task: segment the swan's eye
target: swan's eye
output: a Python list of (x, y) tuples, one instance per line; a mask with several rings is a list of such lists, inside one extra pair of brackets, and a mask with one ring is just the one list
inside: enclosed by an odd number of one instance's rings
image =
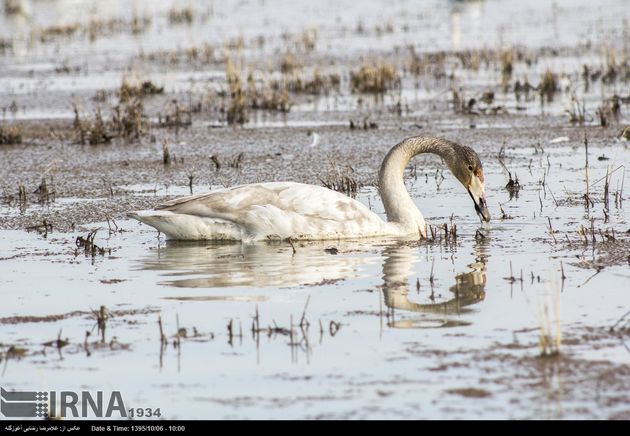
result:
[(471, 165), (469, 165), (468, 168), (471, 172), (473, 170), (473, 166)]

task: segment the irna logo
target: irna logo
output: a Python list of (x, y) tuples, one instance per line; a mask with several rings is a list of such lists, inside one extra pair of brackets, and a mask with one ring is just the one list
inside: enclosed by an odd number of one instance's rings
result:
[(48, 392), (18, 391), (9, 392), (0, 387), (0, 411), (6, 418), (49, 417), (90, 417), (105, 418), (118, 417), (127, 418), (127, 413), (120, 391), (113, 391), (106, 395), (101, 390), (94, 393), (86, 391), (77, 392), (69, 391), (52, 391)]

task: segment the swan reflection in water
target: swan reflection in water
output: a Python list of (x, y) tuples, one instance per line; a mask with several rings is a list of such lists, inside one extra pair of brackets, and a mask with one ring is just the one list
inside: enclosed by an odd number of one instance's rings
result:
[(140, 259), (139, 269), (160, 271), (170, 279), (159, 283), (180, 288), (271, 287), (286, 287), (323, 284), (346, 279), (353, 279), (365, 275), (364, 266), (370, 263), (378, 262), (378, 256), (367, 253), (365, 244), (360, 245), (350, 242), (320, 243), (295, 243), (295, 250), (287, 243), (259, 243), (253, 244), (168, 241), (166, 245), (160, 247), (147, 256)]
[[(455, 284), (448, 288), (448, 292), (444, 297), (442, 289), (431, 284), (430, 289), (426, 289), (426, 284), (416, 291), (419, 295), (422, 291), (422, 298), (431, 302), (423, 303), (414, 302), (410, 298), (410, 287), (408, 282), (413, 272), (413, 264), (419, 261), (416, 249), (409, 247), (390, 247), (385, 250), (385, 260), (383, 266), (383, 296), (385, 304), (389, 310), (388, 315), (388, 326), (399, 328), (416, 328), (447, 327), (470, 324), (468, 322), (457, 319), (456, 316), (470, 311), (469, 306), (484, 300), (485, 296), (486, 274), (486, 258), (476, 246), (476, 261), (469, 265), (470, 271), (455, 275)], [(396, 310), (423, 314), (413, 317), (403, 316), (396, 320)]]
[[(418, 247), (403, 245), (368, 245), (363, 242), (337, 241), (327, 243), (303, 242), (295, 245), (295, 249), (287, 243), (265, 244), (230, 244), (179, 242), (169, 242), (139, 260), (139, 269), (161, 271), (163, 276), (169, 278), (160, 284), (181, 288), (274, 287), (287, 287), (333, 283), (337, 281), (373, 277), (373, 272), (381, 261), (379, 254), (382, 249), (383, 300), (388, 309), (389, 326), (399, 328), (443, 327), (467, 324), (455, 317), (470, 310), (468, 306), (482, 301), (485, 297), (486, 273), (485, 256), (481, 247), (475, 247), (475, 262), (469, 265), (470, 271), (455, 275), (455, 284), (446, 289), (441, 285), (429, 286), (424, 282), (416, 299), (425, 299), (424, 303), (414, 302), (410, 296), (410, 288), (417, 289), (408, 282), (418, 275), (418, 269), (413, 266), (421, 261)], [(264, 299), (264, 297), (249, 297), (184, 296), (172, 298), (183, 300), (205, 300), (226, 299), (241, 300)], [(411, 311), (414, 317), (408, 316)]]

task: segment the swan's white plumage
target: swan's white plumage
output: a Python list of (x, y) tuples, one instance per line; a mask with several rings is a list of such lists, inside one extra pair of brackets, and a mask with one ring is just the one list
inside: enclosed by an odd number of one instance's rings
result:
[(243, 240), (243, 234), (241, 228), (237, 225), (225, 220), (190, 215), (161, 210), (147, 210), (128, 213), (129, 216), (153, 227), (167, 235), (170, 239), (187, 240), (202, 240), (206, 239), (230, 241)]
[(245, 185), (177, 199), (160, 205), (156, 210), (134, 212), (129, 215), (154, 227), (174, 239), (202, 240), (206, 239), (221, 240), (305, 239), (316, 240), (396, 235), (405, 233), (398, 224), (386, 222), (360, 202), (340, 193), (324, 187), (291, 182), (272, 182)]
[(384, 159), (379, 172), (379, 189), (388, 220), (383, 220), (361, 203), (347, 196), (324, 187), (291, 182), (276, 182), (251, 184), (173, 200), (157, 207), (155, 211), (133, 212), (130, 216), (154, 227), (173, 239), (206, 240), (234, 240), (249, 241), (269, 239), (295, 239), (318, 240), (391, 236), (413, 237), (426, 236), (426, 225), (423, 217), (406, 190), (403, 175), (405, 167), (412, 157), (421, 153), (433, 153), (441, 156), (453, 173), (466, 188), (473, 199), (478, 215), (487, 222), (490, 218), (484, 192), (482, 165), (477, 154), (470, 148), (443, 139), (427, 137), (412, 137), (404, 140), (392, 148)]

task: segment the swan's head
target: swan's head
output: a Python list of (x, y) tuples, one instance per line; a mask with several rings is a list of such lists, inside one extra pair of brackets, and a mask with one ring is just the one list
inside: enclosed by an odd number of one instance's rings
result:
[(490, 214), (487, 205), (485, 193), (483, 168), (480, 160), (477, 154), (472, 148), (464, 146), (459, 146), (456, 150), (456, 159), (449, 165), (452, 172), (467, 190), (473, 201), (475, 209), (480, 219), (487, 222), (490, 221)]

